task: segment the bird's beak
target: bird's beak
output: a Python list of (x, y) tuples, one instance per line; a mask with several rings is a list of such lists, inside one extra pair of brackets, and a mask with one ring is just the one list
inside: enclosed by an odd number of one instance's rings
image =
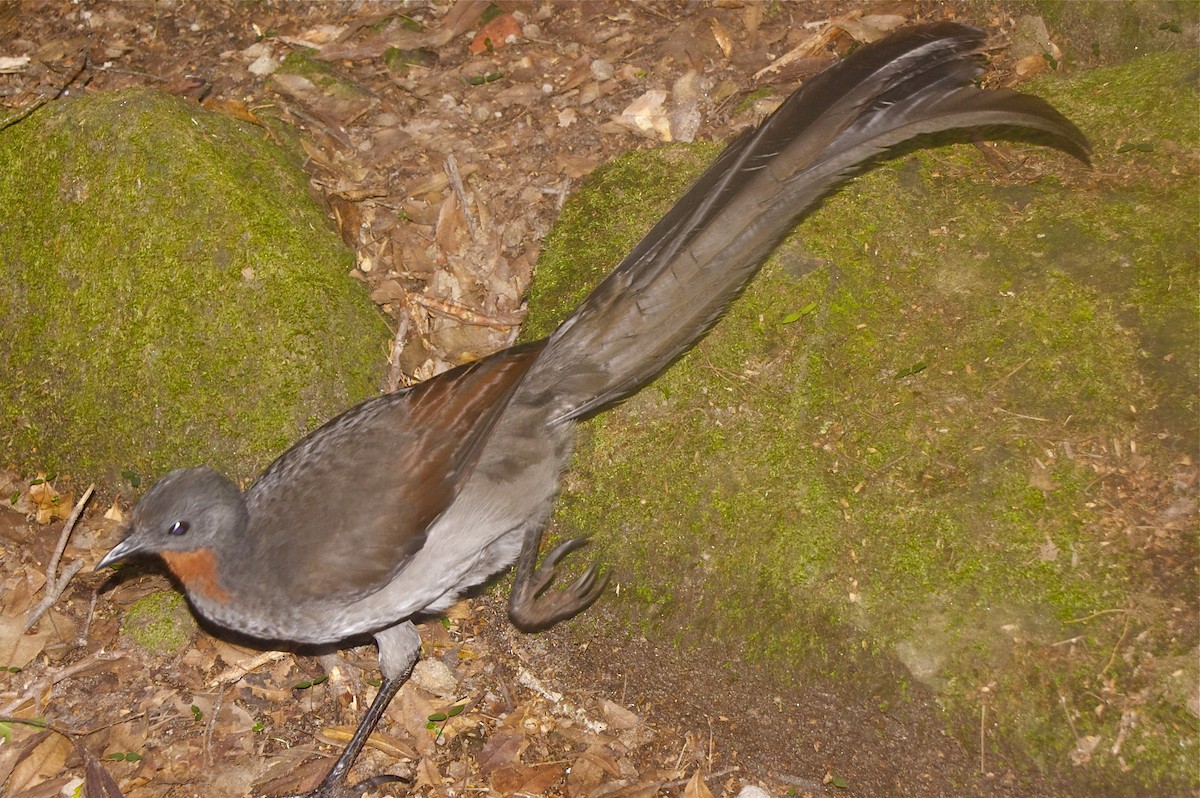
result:
[(99, 570), (107, 566), (113, 565), (138, 553), (142, 548), (133, 537), (128, 537), (108, 552), (95, 566), (94, 570)]

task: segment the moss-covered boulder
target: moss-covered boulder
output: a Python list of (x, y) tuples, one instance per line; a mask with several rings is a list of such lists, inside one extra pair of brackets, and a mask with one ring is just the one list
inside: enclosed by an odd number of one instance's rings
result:
[(123, 471), (151, 477), (173, 467), (209, 463), (237, 478), (249, 477), (313, 426), (372, 393), (379, 381), (387, 332), (362, 288), (347, 277), (354, 261), (308, 193), (307, 178), (290, 155), (258, 128), (161, 93), (138, 89), (57, 102), (0, 132), (0, 314), (0, 458), (25, 468), (46, 468), (83, 478), (112, 480)]
[[(1194, 55), (1162, 55), (1036, 87), (1092, 137), (1096, 152), (1094, 172), (1051, 150), (1011, 144), (1013, 176), (968, 145), (924, 151), (889, 162), (852, 182), (803, 223), (704, 343), (633, 400), (587, 425), (555, 519), (565, 536), (590, 535), (622, 589), (608, 600), (626, 624), (704, 647), (701, 655), (736, 673), (748, 657), (786, 682), (819, 675), (856, 693), (891, 683), (894, 700), (905, 700), (904, 670), (940, 697), (949, 727), (985, 761), (1048, 772), (1072, 794), (1167, 794), (1195, 783), (1198, 741), (1195, 455), (1198, 370), (1197, 132)], [(624, 159), (595, 174), (548, 241), (531, 301), (531, 334), (544, 333), (644, 232), (713, 152), (671, 149)]]
[(152, 593), (130, 605), (124, 614), (121, 624), (121, 634), (143, 650), (159, 655), (175, 655), (181, 653), (189, 643), (198, 626), (183, 596), (172, 589)]

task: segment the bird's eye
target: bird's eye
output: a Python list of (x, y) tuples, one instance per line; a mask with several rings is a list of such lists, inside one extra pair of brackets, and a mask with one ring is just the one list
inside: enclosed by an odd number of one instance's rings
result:
[(170, 526), (168, 531), (171, 536), (181, 536), (186, 534), (189, 529), (189, 524), (185, 521), (176, 521)]

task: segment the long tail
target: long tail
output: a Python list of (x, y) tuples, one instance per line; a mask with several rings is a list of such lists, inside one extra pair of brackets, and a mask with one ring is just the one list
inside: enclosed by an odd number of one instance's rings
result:
[(1053, 144), (1085, 160), (1090, 146), (1081, 132), (1046, 102), (1008, 90), (982, 91), (973, 84), (982, 69), (983, 32), (960, 24), (941, 23), (911, 28), (863, 48), (808, 81), (759, 127), (733, 142), (621, 263), (553, 333), (522, 387), (553, 399), (556, 421), (587, 415), (635, 393), (701, 339), (758, 270), (764, 259), (796, 221), (858, 167), (898, 144), (921, 135), (965, 128), (1006, 127), (1040, 131)]

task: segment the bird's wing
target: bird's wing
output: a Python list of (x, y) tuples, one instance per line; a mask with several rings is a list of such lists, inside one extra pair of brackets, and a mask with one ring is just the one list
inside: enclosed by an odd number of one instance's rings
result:
[(495, 422), (543, 344), (537, 343), (507, 350), (444, 373), (415, 386), (365, 402), (327, 423), (278, 458), (245, 493), (257, 553), (279, 570), (267, 577), (295, 601), (320, 600), (354, 601), (385, 586), (425, 543), (428, 527), (449, 506), (477, 460)]

